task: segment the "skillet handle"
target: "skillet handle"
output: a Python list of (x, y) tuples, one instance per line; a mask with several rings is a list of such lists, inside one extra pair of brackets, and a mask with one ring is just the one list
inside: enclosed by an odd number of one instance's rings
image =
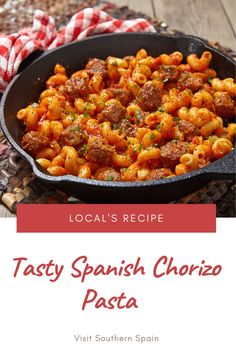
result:
[(224, 179), (235, 180), (236, 174), (236, 155), (235, 150), (234, 150), (223, 158), (220, 159), (209, 165), (204, 172), (207, 176), (211, 175), (217, 179)]

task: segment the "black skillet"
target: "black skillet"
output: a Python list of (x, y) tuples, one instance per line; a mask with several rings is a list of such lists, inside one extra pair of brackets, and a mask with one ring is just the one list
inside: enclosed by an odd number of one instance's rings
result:
[(103, 202), (156, 203), (173, 201), (198, 189), (212, 179), (233, 179), (235, 175), (235, 152), (233, 151), (224, 157), (203, 168), (184, 175), (168, 179), (139, 182), (118, 182), (83, 179), (70, 175), (58, 177), (51, 176), (40, 167), (31, 156), (24, 151), (21, 146), (21, 140), (23, 133), (22, 125), (16, 118), (16, 112), (27, 105), (38, 100), (40, 92), (44, 89), (46, 81), (51, 74), (56, 63), (60, 63), (66, 67), (69, 74), (83, 67), (90, 57), (106, 58), (108, 55), (122, 57), (133, 54), (144, 47), (150, 55), (156, 56), (162, 53), (170, 53), (174, 51), (180, 51), (186, 56), (193, 52), (199, 55), (205, 50), (210, 50), (213, 54), (212, 67), (217, 71), (219, 78), (234, 77), (235, 73), (235, 62), (224, 54), (215, 49), (199, 38), (191, 36), (174, 36), (149, 33), (126, 33), (124, 34), (111, 34), (98, 36), (71, 43), (54, 50), (43, 53), (29, 66), (26, 60), (23, 69), (11, 82), (3, 95), (0, 112), (1, 123), (4, 134), (12, 145), (31, 165), (36, 176), (44, 181), (54, 184), (59, 188), (85, 201), (103, 203)]

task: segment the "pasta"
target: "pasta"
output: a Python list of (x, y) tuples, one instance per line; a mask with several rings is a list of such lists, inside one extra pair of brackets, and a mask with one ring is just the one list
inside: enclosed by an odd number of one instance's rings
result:
[(118, 58), (110, 56), (104, 60), (96, 58), (90, 59), (83, 69), (79, 69), (69, 77), (64, 67), (59, 63), (55, 65), (52, 76), (48, 78), (45, 89), (40, 95), (38, 101), (20, 109), (17, 114), (25, 129), (22, 141), (23, 148), (36, 159), (37, 163), (48, 173), (54, 176), (60, 176), (69, 174), (83, 178), (111, 181), (142, 181), (172, 177), (184, 174), (205, 166), (229, 153), (234, 147), (236, 131), (235, 116), (235, 106), (236, 84), (232, 78), (219, 79), (216, 71), (210, 68), (212, 54), (206, 50), (199, 58), (194, 52), (188, 55), (185, 63), (182, 53), (176, 51), (169, 54), (163, 53), (156, 57), (150, 56), (143, 47), (135, 55)]

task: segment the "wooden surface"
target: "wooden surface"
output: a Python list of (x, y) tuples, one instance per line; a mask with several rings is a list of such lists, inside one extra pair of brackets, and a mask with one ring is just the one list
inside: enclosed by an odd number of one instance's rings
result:
[[(151, 17), (155, 17), (167, 23), (171, 27), (175, 29), (180, 30), (186, 33), (195, 35), (214, 41), (218, 41), (221, 45), (236, 49), (235, 41), (236, 25), (236, 4), (235, 0), (109, 0), (120, 6), (128, 6), (136, 11), (140, 11), (147, 14)], [(14, 216), (4, 206), (0, 205), (0, 217), (5, 217)]]
[(152, 17), (156, 17), (161, 20), (165, 21), (169, 26), (175, 29), (180, 30), (186, 33), (202, 37), (210, 40), (219, 42), (222, 46), (226, 46), (235, 49), (236, 47), (235, 35), (236, 29), (236, 0), (110, 0), (119, 5), (126, 5), (135, 10), (145, 12)]

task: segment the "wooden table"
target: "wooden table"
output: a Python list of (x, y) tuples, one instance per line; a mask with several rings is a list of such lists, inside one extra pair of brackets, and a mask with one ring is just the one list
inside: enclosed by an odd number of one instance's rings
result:
[(219, 42), (223, 46), (229, 47), (235, 50), (236, 46), (235, 36), (236, 38), (236, 4), (235, 0), (115, 0), (111, 1), (118, 5), (127, 5), (131, 8), (145, 13), (152, 17), (155, 17), (166, 22), (171, 28), (178, 30), (210, 40)]
[[(218, 41), (221, 45), (231, 47), (232, 49), (236, 49), (235, 41), (236, 25), (236, 9), (235, 0), (113, 0), (114, 3), (120, 6), (126, 5), (133, 9), (147, 14), (151, 17), (156, 17), (166, 22), (171, 27), (175, 29), (180, 30), (186, 33), (195, 35), (214, 41)], [(10, 213), (4, 206), (0, 204), (0, 217), (5, 217), (14, 216), (14, 214)]]

